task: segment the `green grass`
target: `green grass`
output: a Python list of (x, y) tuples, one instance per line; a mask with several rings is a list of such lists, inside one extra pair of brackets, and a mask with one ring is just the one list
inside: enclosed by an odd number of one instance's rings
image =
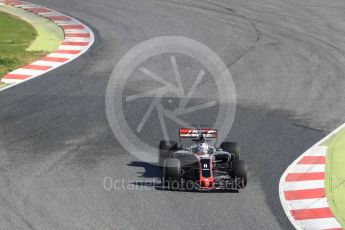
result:
[(342, 129), (332, 138), (328, 144), (327, 164), (326, 171), (326, 178), (325, 182), (327, 199), (331, 209), (336, 218), (343, 228), (345, 228), (345, 129)]
[(13, 70), (21, 66), (32, 62), (47, 54), (47, 52), (43, 51), (25, 51), (37, 37), (37, 32), (33, 26), (17, 17), (11, 15), (0, 11), (0, 73), (0, 77)]

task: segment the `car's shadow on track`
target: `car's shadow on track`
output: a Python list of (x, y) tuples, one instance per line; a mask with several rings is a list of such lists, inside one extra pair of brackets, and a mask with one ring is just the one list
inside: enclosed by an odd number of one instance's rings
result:
[(144, 162), (140, 161), (133, 161), (128, 164), (128, 166), (136, 167), (145, 169), (144, 170), (144, 172), (138, 172), (138, 174), (141, 174), (140, 177), (156, 179), (154, 178), (160, 178), (162, 174), (162, 169), (160, 166), (156, 165), (153, 163)]
[(133, 167), (142, 168), (145, 170), (142, 172), (138, 172), (140, 178), (145, 178), (145, 181), (136, 181), (131, 183), (136, 186), (140, 186), (148, 188), (152, 188), (156, 190), (163, 191), (187, 192), (208, 193), (237, 193), (240, 191), (236, 190), (224, 190), (202, 191), (192, 190), (180, 189), (172, 190), (164, 187), (161, 182), (162, 171), (161, 167), (153, 163), (144, 162), (140, 161), (132, 161), (127, 165)]

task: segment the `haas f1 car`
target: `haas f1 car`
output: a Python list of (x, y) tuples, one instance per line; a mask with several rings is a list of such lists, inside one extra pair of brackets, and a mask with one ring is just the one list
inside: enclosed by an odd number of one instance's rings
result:
[[(211, 140), (217, 138), (217, 129), (199, 128), (201, 129), (187, 128), (181, 128), (179, 131), (180, 143), (169, 141), (161, 141), (159, 147), (159, 164), (163, 167), (162, 178), (162, 184), (164, 188), (175, 190), (195, 190), (204, 191), (221, 189), (222, 190), (238, 190), (246, 187), (247, 181), (247, 167), (245, 162), (240, 159), (240, 149), (236, 142), (224, 142), (217, 148), (208, 143)], [(194, 144), (189, 147), (183, 147), (181, 140), (191, 138)]]

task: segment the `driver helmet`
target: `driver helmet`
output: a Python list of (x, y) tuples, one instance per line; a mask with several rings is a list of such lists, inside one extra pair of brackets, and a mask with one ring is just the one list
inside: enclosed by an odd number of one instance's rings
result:
[(204, 142), (205, 143), (199, 143), (197, 147), (198, 153), (203, 154), (207, 154), (209, 148), (208, 144)]

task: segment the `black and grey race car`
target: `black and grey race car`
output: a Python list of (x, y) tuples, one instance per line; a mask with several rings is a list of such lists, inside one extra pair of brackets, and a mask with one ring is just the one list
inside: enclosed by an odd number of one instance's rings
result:
[[(208, 139), (217, 138), (217, 129), (199, 128), (201, 129), (187, 128), (181, 128), (179, 131), (180, 143), (172, 141), (161, 141), (159, 145), (159, 162), (162, 167), (162, 184), (165, 188), (179, 190), (215, 190), (219, 189), (226, 190), (236, 190), (243, 189), (247, 184), (247, 166), (244, 160), (240, 160), (240, 149), (237, 143), (233, 142), (223, 142), (218, 148), (208, 145)], [(196, 143), (191, 146), (186, 148), (181, 145), (181, 138), (191, 138)]]

